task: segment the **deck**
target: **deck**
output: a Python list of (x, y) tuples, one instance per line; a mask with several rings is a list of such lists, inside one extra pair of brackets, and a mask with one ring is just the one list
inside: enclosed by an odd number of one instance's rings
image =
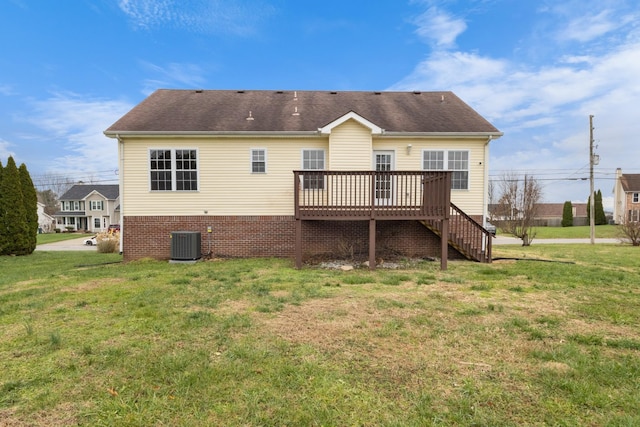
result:
[(371, 268), (375, 268), (375, 240), (376, 220), (400, 220), (437, 221), (440, 225), (442, 248), (441, 267), (446, 270), (448, 237), (448, 222), (450, 214), (450, 202), (451, 172), (417, 171), (294, 171), (294, 194), (296, 229), (296, 265), (299, 269), (302, 264), (302, 220), (370, 220), (369, 241), (369, 259)]

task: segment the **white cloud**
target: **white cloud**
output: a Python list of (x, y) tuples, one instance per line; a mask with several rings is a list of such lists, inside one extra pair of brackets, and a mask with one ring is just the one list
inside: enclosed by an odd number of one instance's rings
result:
[(59, 93), (48, 99), (35, 102), (33, 116), (30, 121), (34, 125), (45, 131), (50, 140), (63, 141), (63, 145), (58, 151), (58, 155), (52, 159), (49, 168), (49, 172), (65, 172), (69, 174), (88, 173), (113, 169), (117, 168), (117, 144), (104, 136), (103, 131), (133, 107), (129, 103), (121, 101), (98, 99), (94, 99), (69, 93)]
[(273, 14), (273, 7), (256, 0), (195, 0), (188, 2), (183, 2), (179, 0), (119, 0), (119, 7), (128, 17), (136, 28), (148, 30), (161, 28), (167, 26), (205, 34), (220, 33), (228, 33), (243, 36), (254, 34), (256, 25), (265, 17)]
[(416, 33), (425, 41), (440, 49), (453, 47), (458, 36), (466, 30), (467, 26), (463, 19), (456, 18), (445, 12), (435, 7), (431, 7), (414, 21), (417, 27)]
[[(589, 138), (588, 115), (595, 115), (595, 137), (601, 159), (596, 186), (607, 196), (614, 184), (609, 175), (618, 166), (632, 173), (639, 173), (640, 144), (633, 143), (640, 130), (636, 103), (640, 96), (640, 41), (636, 32), (623, 12), (603, 8), (589, 17), (571, 18), (566, 14), (564, 22), (552, 21), (556, 28), (566, 27), (564, 37), (576, 41), (588, 40), (607, 47), (599, 55), (584, 47), (576, 48), (571, 44), (557, 46), (556, 58), (546, 63), (515, 61), (500, 57), (482, 56), (474, 52), (437, 50), (420, 62), (409, 75), (390, 88), (394, 90), (452, 90), (506, 134), (491, 144), (491, 171), (512, 170), (539, 174), (544, 178), (545, 198), (552, 203), (588, 197), (588, 182), (566, 180), (587, 176)], [(582, 37), (576, 31), (580, 23), (592, 25)], [(539, 19), (562, 16), (557, 10), (551, 15), (547, 9)], [(419, 32), (428, 27), (420, 25)]]
[(613, 13), (609, 10), (605, 10), (595, 15), (583, 15), (571, 20), (560, 34), (561, 39), (573, 40), (581, 42), (588, 42), (612, 31), (620, 24), (613, 19)]
[(14, 94), (14, 92), (13, 88), (9, 85), (5, 85), (0, 85), (0, 94), (2, 95), (9, 96)]
[(159, 88), (201, 88), (206, 82), (203, 69), (197, 65), (193, 64), (187, 64), (171, 63), (165, 66), (161, 66), (145, 61), (141, 61), (142, 66), (148, 73), (154, 77), (146, 79), (143, 83), (143, 94), (148, 95)]
[(9, 148), (11, 144), (7, 141), (0, 138), (0, 163), (1, 161), (3, 165), (6, 165), (6, 160), (7, 160), (9, 156), (15, 156), (15, 153), (11, 151), (10, 150)]

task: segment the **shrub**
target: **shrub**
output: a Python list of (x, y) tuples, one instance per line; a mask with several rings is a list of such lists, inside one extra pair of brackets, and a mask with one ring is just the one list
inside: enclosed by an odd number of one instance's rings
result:
[(562, 227), (566, 227), (573, 226), (573, 211), (572, 204), (569, 200), (564, 203), (563, 210), (563, 214), (562, 221), (561, 223)]
[(97, 241), (97, 251), (100, 253), (114, 253), (119, 251), (119, 246), (120, 236), (119, 232), (111, 233), (107, 232), (97, 233), (96, 239)]

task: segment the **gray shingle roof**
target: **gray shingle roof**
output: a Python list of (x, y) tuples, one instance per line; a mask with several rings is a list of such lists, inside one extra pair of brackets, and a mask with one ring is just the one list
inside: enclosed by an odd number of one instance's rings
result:
[[(500, 134), (496, 128), (452, 92), (426, 92), (296, 91), (172, 90), (162, 89), (156, 91), (107, 129), (104, 133), (111, 136), (120, 133), (240, 132), (313, 132), (352, 111), (388, 132), (467, 133), (483, 133)], [(251, 114), (252, 120), (246, 120)]]
[(119, 185), (91, 185), (79, 184), (73, 186), (59, 198), (62, 200), (81, 200), (94, 191), (98, 192), (108, 200), (114, 200), (118, 198), (119, 194)]
[(621, 182), (624, 192), (640, 192), (640, 174), (622, 174), (621, 178)]

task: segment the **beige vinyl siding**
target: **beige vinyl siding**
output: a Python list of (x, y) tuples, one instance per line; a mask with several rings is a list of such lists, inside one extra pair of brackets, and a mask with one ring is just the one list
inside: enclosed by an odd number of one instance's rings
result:
[[(174, 141), (146, 139), (124, 140), (124, 166), (123, 177), (125, 184), (122, 203), (126, 215), (204, 215), (206, 210), (208, 215), (293, 215), (293, 170), (301, 169), (301, 153), (303, 149), (328, 149), (328, 138), (290, 139), (242, 139), (238, 138), (210, 139), (186, 138)], [(150, 191), (149, 164), (149, 149), (198, 149), (199, 191)], [(267, 173), (251, 174), (250, 155), (251, 149), (258, 146), (267, 150)]]
[[(120, 196), (125, 215), (204, 215), (206, 210), (208, 215), (293, 215), (293, 171), (302, 169), (302, 149), (325, 149), (326, 170), (372, 170), (372, 150), (394, 151), (396, 170), (422, 170), (422, 150), (469, 150), (469, 190), (452, 190), (451, 201), (470, 215), (483, 215), (485, 202), (484, 185), (486, 159), (485, 158), (485, 139), (435, 139), (372, 137), (369, 130), (354, 121), (350, 120), (333, 129), (332, 135), (306, 138), (181, 138), (176, 140), (144, 138), (128, 139), (124, 141), (124, 163), (122, 174), (125, 185)], [(198, 154), (199, 191), (150, 191), (149, 162), (149, 149), (197, 149)], [(251, 150), (258, 147), (266, 150), (266, 173), (251, 173)], [(406, 153), (409, 143), (412, 151)]]
[[(422, 160), (423, 150), (457, 150), (469, 152), (469, 188), (465, 190), (452, 190), (450, 200), (469, 215), (483, 215), (485, 199), (484, 190), (485, 166), (487, 162), (485, 158), (485, 147), (486, 139), (466, 139), (462, 140), (440, 139), (431, 139), (427, 140), (410, 138), (405, 139), (377, 138), (373, 139), (373, 149), (395, 151), (396, 155), (396, 170), (406, 170), (417, 171), (422, 170), (423, 165)], [(406, 152), (409, 144), (411, 145), (410, 153)]]
[(329, 138), (328, 169), (338, 171), (356, 171), (371, 170), (372, 158), (372, 142), (371, 131), (354, 120), (348, 120), (333, 129)]

